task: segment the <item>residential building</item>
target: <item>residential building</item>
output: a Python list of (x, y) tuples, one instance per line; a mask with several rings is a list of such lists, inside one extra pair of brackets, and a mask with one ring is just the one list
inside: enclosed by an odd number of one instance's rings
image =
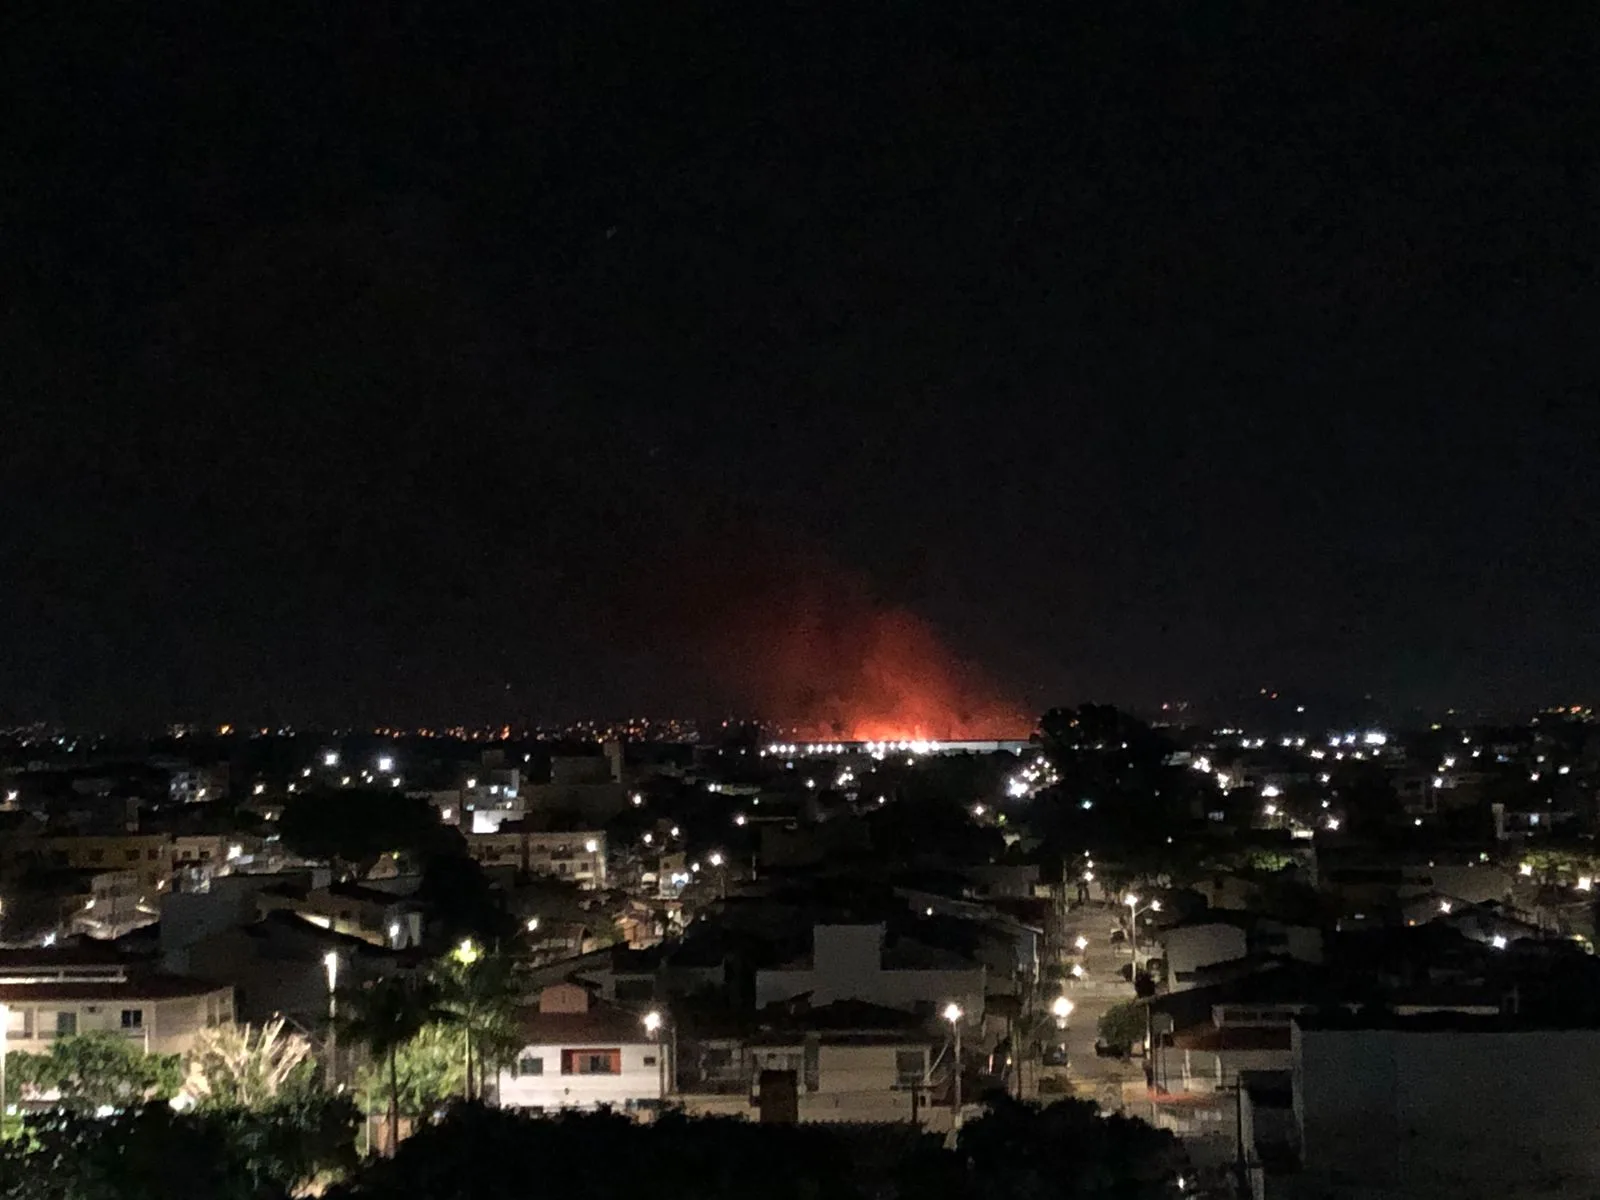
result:
[(46, 865), (97, 872), (114, 869), (136, 872), (145, 901), (154, 904), (155, 893), (166, 887), (172, 873), (172, 839), (165, 834), (115, 834), (111, 835), (62, 835), (39, 838), (38, 847)]
[(638, 1013), (597, 1003), (583, 986), (563, 982), (541, 990), (536, 1006), (519, 1014), (524, 1045), (512, 1064), (499, 1072), (497, 1093), (500, 1106), (539, 1112), (607, 1106), (624, 1111), (654, 1107), (664, 1093), (668, 1068), (662, 1058), (668, 1047), (648, 1033)]
[(146, 970), (106, 954), (62, 950), (0, 951), (0, 1005), (6, 1013), (8, 1050), (44, 1052), (55, 1038), (101, 1030), (121, 1034), (153, 1053), (182, 1053), (190, 1049), (199, 1031), (234, 1021), (234, 995), (232, 986)]
[(680, 1102), (689, 1113), (754, 1117), (762, 1105), (764, 1090), (777, 1086), (797, 1099), (797, 1121), (925, 1123), (936, 1114), (930, 1102), (930, 1069), (939, 1039), (929, 1034), (926, 1021), (903, 1011), (856, 1001), (843, 1001), (821, 1007), (778, 1014), (752, 1036), (704, 1038), (684, 1050)]
[(261, 915), (280, 910), (294, 913), (313, 924), (340, 934), (361, 939), (373, 945), (397, 949), (419, 944), (423, 931), (423, 908), (402, 894), (354, 883), (335, 882), (323, 887), (308, 887), (298, 883), (284, 882), (261, 889), (256, 895), (257, 908)]
[(607, 888), (607, 844), (605, 831), (596, 829), (562, 830), (531, 830), (522, 822), (507, 821), (494, 832), (465, 834), (469, 854), (484, 867), (508, 866), (531, 873), (566, 879), (588, 889)]
[(328, 954), (334, 954), (338, 962), (336, 982), (339, 989), (358, 988), (375, 979), (420, 966), (423, 961), (415, 951), (392, 951), (360, 938), (343, 936), (281, 909), (253, 923), (210, 930), (182, 951), (182, 958), (192, 976), (235, 985), (238, 1019), (260, 1024), (277, 1013), (288, 1016), (307, 1029), (320, 1027), (329, 1010)]
[(1258, 1195), (1327, 1198), (1450, 1197), (1454, 1200), (1495, 1200), (1514, 1195), (1588, 1198), (1600, 1173), (1600, 1144), (1591, 1134), (1600, 1117), (1600, 1099), (1592, 1085), (1600, 1066), (1600, 1028), (1546, 1028), (1505, 1018), (1440, 1013), (1406, 1018), (1386, 1014), (1300, 1018), (1294, 1026), (1292, 1080), (1299, 1173), (1261, 1179)]
[(802, 996), (818, 1007), (840, 1000), (855, 1000), (929, 1015), (952, 1001), (960, 1005), (971, 1020), (982, 1019), (985, 994), (986, 969), (957, 954), (928, 947), (905, 938), (887, 946), (885, 924), (818, 924), (813, 927), (812, 950), (808, 956), (782, 967), (756, 971), (755, 996), (757, 1008)]
[(1253, 913), (1227, 910), (1210, 910), (1190, 920), (1167, 928), (1157, 935), (1163, 947), (1168, 988), (1174, 992), (1195, 985), (1204, 969), (1244, 959), (1266, 960), (1284, 958), (1313, 963), (1322, 961), (1323, 937), (1321, 930), (1313, 926), (1290, 923)]
[(81, 909), (72, 919), (72, 931), (101, 939), (112, 939), (121, 937), (135, 929), (155, 923), (158, 919), (158, 910), (143, 900), (144, 891), (138, 871), (130, 870), (114, 870), (88, 874), (89, 893)]

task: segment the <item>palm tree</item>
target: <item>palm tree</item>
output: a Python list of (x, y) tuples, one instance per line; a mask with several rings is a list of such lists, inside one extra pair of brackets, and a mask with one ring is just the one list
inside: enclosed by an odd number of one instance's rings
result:
[(483, 955), (472, 942), (464, 942), (435, 970), (434, 979), (439, 990), (442, 1010), (465, 1031), (467, 1066), (465, 1091), (467, 1100), (482, 1095), (482, 1080), (491, 1062), (497, 1067), (500, 1061), (520, 1047), (515, 1030), (515, 1011), (523, 994), (513, 975), (512, 961), (503, 955)]
[(342, 1034), (364, 1046), (375, 1059), (386, 1061), (390, 1082), (388, 1118), (388, 1144), (391, 1155), (397, 1146), (399, 1122), (397, 1052), (428, 1026), (449, 1019), (439, 1004), (439, 990), (432, 981), (403, 976), (389, 976), (348, 994), (340, 1006)]

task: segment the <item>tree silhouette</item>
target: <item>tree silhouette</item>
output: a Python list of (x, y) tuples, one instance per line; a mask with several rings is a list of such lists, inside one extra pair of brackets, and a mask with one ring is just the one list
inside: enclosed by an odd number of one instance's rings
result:
[(388, 1131), (391, 1154), (398, 1141), (399, 1115), (398, 1051), (429, 1025), (450, 1020), (450, 1015), (441, 1007), (439, 990), (434, 981), (403, 976), (390, 976), (340, 997), (341, 1033), (366, 1048), (374, 1059), (386, 1062), (389, 1078)]
[[(482, 1079), (489, 1067), (497, 1067), (521, 1047), (513, 1017), (523, 992), (514, 977), (512, 960), (502, 955), (484, 955), (473, 949), (466, 953), (455, 953), (442, 960), (433, 973), (439, 1009), (464, 1032), (466, 1063), (465, 1094), (469, 1100), (482, 1093)], [(467, 950), (472, 944), (466, 942), (461, 949)]]

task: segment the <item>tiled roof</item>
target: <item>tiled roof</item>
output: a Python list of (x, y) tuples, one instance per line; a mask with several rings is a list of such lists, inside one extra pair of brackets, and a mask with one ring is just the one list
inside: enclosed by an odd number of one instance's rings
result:
[(86, 981), (56, 981), (0, 984), (0, 1003), (16, 1004), (91, 1001), (163, 1000), (205, 996), (224, 990), (232, 991), (232, 987), (180, 976), (148, 974), (135, 976), (122, 980)]
[(644, 1029), (639, 1014), (606, 1007), (597, 1007), (583, 1013), (543, 1013), (534, 1008), (522, 1009), (517, 1016), (525, 1045), (599, 1045), (616, 1046), (652, 1043), (654, 1039)]

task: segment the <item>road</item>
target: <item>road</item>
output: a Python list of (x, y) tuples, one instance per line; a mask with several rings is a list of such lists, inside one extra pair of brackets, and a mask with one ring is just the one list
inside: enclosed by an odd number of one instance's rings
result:
[(1122, 979), (1119, 971), (1130, 961), (1126, 945), (1113, 945), (1110, 934), (1118, 927), (1118, 912), (1097, 904), (1074, 907), (1069, 915), (1067, 943), (1082, 935), (1089, 943), (1079, 960), (1085, 968), (1083, 977), (1068, 983), (1068, 994), (1075, 1006), (1066, 1031), (1070, 1065), (1065, 1071), (1044, 1068), (1044, 1075), (1066, 1075), (1079, 1095), (1099, 1101), (1105, 1108), (1120, 1109), (1123, 1083), (1143, 1080), (1142, 1060), (1126, 1063), (1117, 1059), (1096, 1057), (1095, 1046), (1099, 1018), (1109, 1007), (1133, 999), (1133, 987)]

